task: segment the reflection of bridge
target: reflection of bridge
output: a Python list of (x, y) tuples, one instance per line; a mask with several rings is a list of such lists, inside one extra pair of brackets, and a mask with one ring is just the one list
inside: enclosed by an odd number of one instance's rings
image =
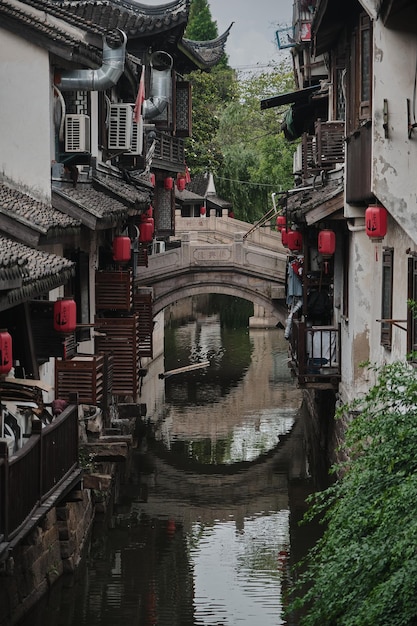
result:
[(267, 227), (257, 229), (246, 235), (253, 225), (230, 218), (212, 216), (205, 218), (188, 218), (176, 217), (176, 239), (182, 244), (178, 247), (149, 257), (148, 268), (140, 268), (138, 279), (139, 284), (153, 287), (154, 297), (154, 314), (182, 298), (205, 293), (217, 293), (235, 296), (254, 302), (254, 316), (250, 322), (251, 326), (272, 326), (286, 317), (285, 299), (285, 271), (286, 251), (282, 246), (280, 234)]

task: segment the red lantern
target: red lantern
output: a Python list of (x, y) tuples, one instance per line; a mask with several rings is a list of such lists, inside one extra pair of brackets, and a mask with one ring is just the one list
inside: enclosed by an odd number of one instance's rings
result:
[(206, 208), (203, 206), (201, 206), (200, 209), (200, 215), (203, 216), (206, 214)]
[(125, 236), (116, 236), (113, 241), (113, 258), (115, 262), (124, 263), (129, 261), (131, 257), (131, 241), (129, 237)]
[(318, 252), (325, 258), (329, 258), (334, 254), (336, 245), (336, 237), (334, 231), (325, 229), (320, 231), (318, 235)]
[(369, 205), (365, 212), (365, 216), (366, 232), (367, 236), (373, 239), (382, 239), (385, 237), (387, 230), (387, 211), (384, 206), (378, 205)]
[(288, 232), (286, 227), (283, 227), (281, 230), (281, 238), (282, 244), (284, 247), (288, 247)]
[(172, 177), (166, 177), (164, 180), (164, 186), (165, 190), (172, 190), (174, 181)]
[(179, 177), (177, 180), (177, 187), (178, 191), (183, 191), (185, 190), (186, 182), (185, 177)]
[(154, 173), (151, 173), (150, 176), (150, 184), (153, 186), (155, 186), (156, 178)]
[(71, 298), (63, 298), (57, 300), (54, 304), (54, 329), (59, 332), (66, 333), (74, 332), (76, 328), (76, 302)]
[(283, 215), (278, 215), (276, 219), (276, 228), (278, 232), (281, 232), (283, 227), (284, 229), (286, 226), (286, 217)]
[(139, 242), (142, 243), (147, 244), (152, 242), (154, 233), (154, 219), (145, 215), (141, 215), (141, 220), (139, 226)]
[(288, 241), (288, 247), (291, 251), (296, 252), (302, 251), (303, 244), (302, 235), (299, 231), (293, 230), (291, 229), (287, 231)]
[(10, 334), (3, 328), (0, 332), (0, 374), (8, 374), (11, 369), (13, 364), (12, 349), (12, 339)]

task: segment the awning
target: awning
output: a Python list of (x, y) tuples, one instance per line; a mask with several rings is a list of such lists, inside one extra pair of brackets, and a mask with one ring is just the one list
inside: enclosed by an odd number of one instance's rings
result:
[(315, 85), (291, 92), (286, 93), (262, 100), (261, 101), (261, 110), (272, 108), (282, 105), (291, 104), (308, 103), (310, 96), (320, 89), (320, 85)]

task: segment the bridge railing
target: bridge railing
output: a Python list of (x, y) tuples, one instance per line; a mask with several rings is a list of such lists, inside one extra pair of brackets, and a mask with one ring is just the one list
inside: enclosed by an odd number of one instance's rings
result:
[[(253, 228), (253, 225), (243, 221), (228, 217), (226, 210), (221, 217), (216, 216), (214, 211), (211, 211), (209, 216), (203, 217), (182, 217), (177, 210), (175, 221), (175, 230), (177, 239), (181, 239), (183, 234), (191, 232), (197, 233), (198, 238), (204, 240), (217, 240), (221, 243), (225, 243), (233, 240), (235, 235), (239, 233), (244, 235)], [(252, 231), (247, 239), (248, 242), (280, 252), (285, 254), (285, 250), (282, 244), (280, 233), (275, 230), (273, 221), (263, 226)]]

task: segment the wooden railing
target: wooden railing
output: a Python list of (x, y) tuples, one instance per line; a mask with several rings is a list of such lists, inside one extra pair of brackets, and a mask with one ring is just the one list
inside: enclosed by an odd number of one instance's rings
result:
[(78, 469), (78, 405), (71, 404), (50, 424), (44, 428), (41, 421), (34, 422), (31, 435), (27, 443), (13, 456), (9, 457), (7, 445), (4, 441), (0, 441), (0, 543), (11, 541), (30, 519), (35, 520), (42, 506), (55, 493), (61, 490), (63, 483)]
[(328, 384), (332, 387), (339, 382), (341, 373), (340, 326), (306, 326), (305, 322), (294, 320), (290, 341), (291, 360), (290, 365), (301, 386), (320, 386)]
[(304, 133), (302, 140), (302, 160), (301, 167), (304, 180), (320, 171), (332, 169), (339, 163), (344, 163), (345, 157), (345, 143), (344, 138), (345, 126), (343, 121), (337, 121), (323, 122), (319, 119), (315, 123), (315, 134), (311, 135)]
[[(185, 159), (184, 140), (162, 132), (157, 130), (156, 130), (156, 138), (155, 147), (153, 155), (153, 160), (157, 162), (159, 166), (166, 165), (167, 169), (171, 169), (174, 164), (184, 169)], [(145, 153), (150, 149), (150, 141), (148, 136), (145, 136)]]

